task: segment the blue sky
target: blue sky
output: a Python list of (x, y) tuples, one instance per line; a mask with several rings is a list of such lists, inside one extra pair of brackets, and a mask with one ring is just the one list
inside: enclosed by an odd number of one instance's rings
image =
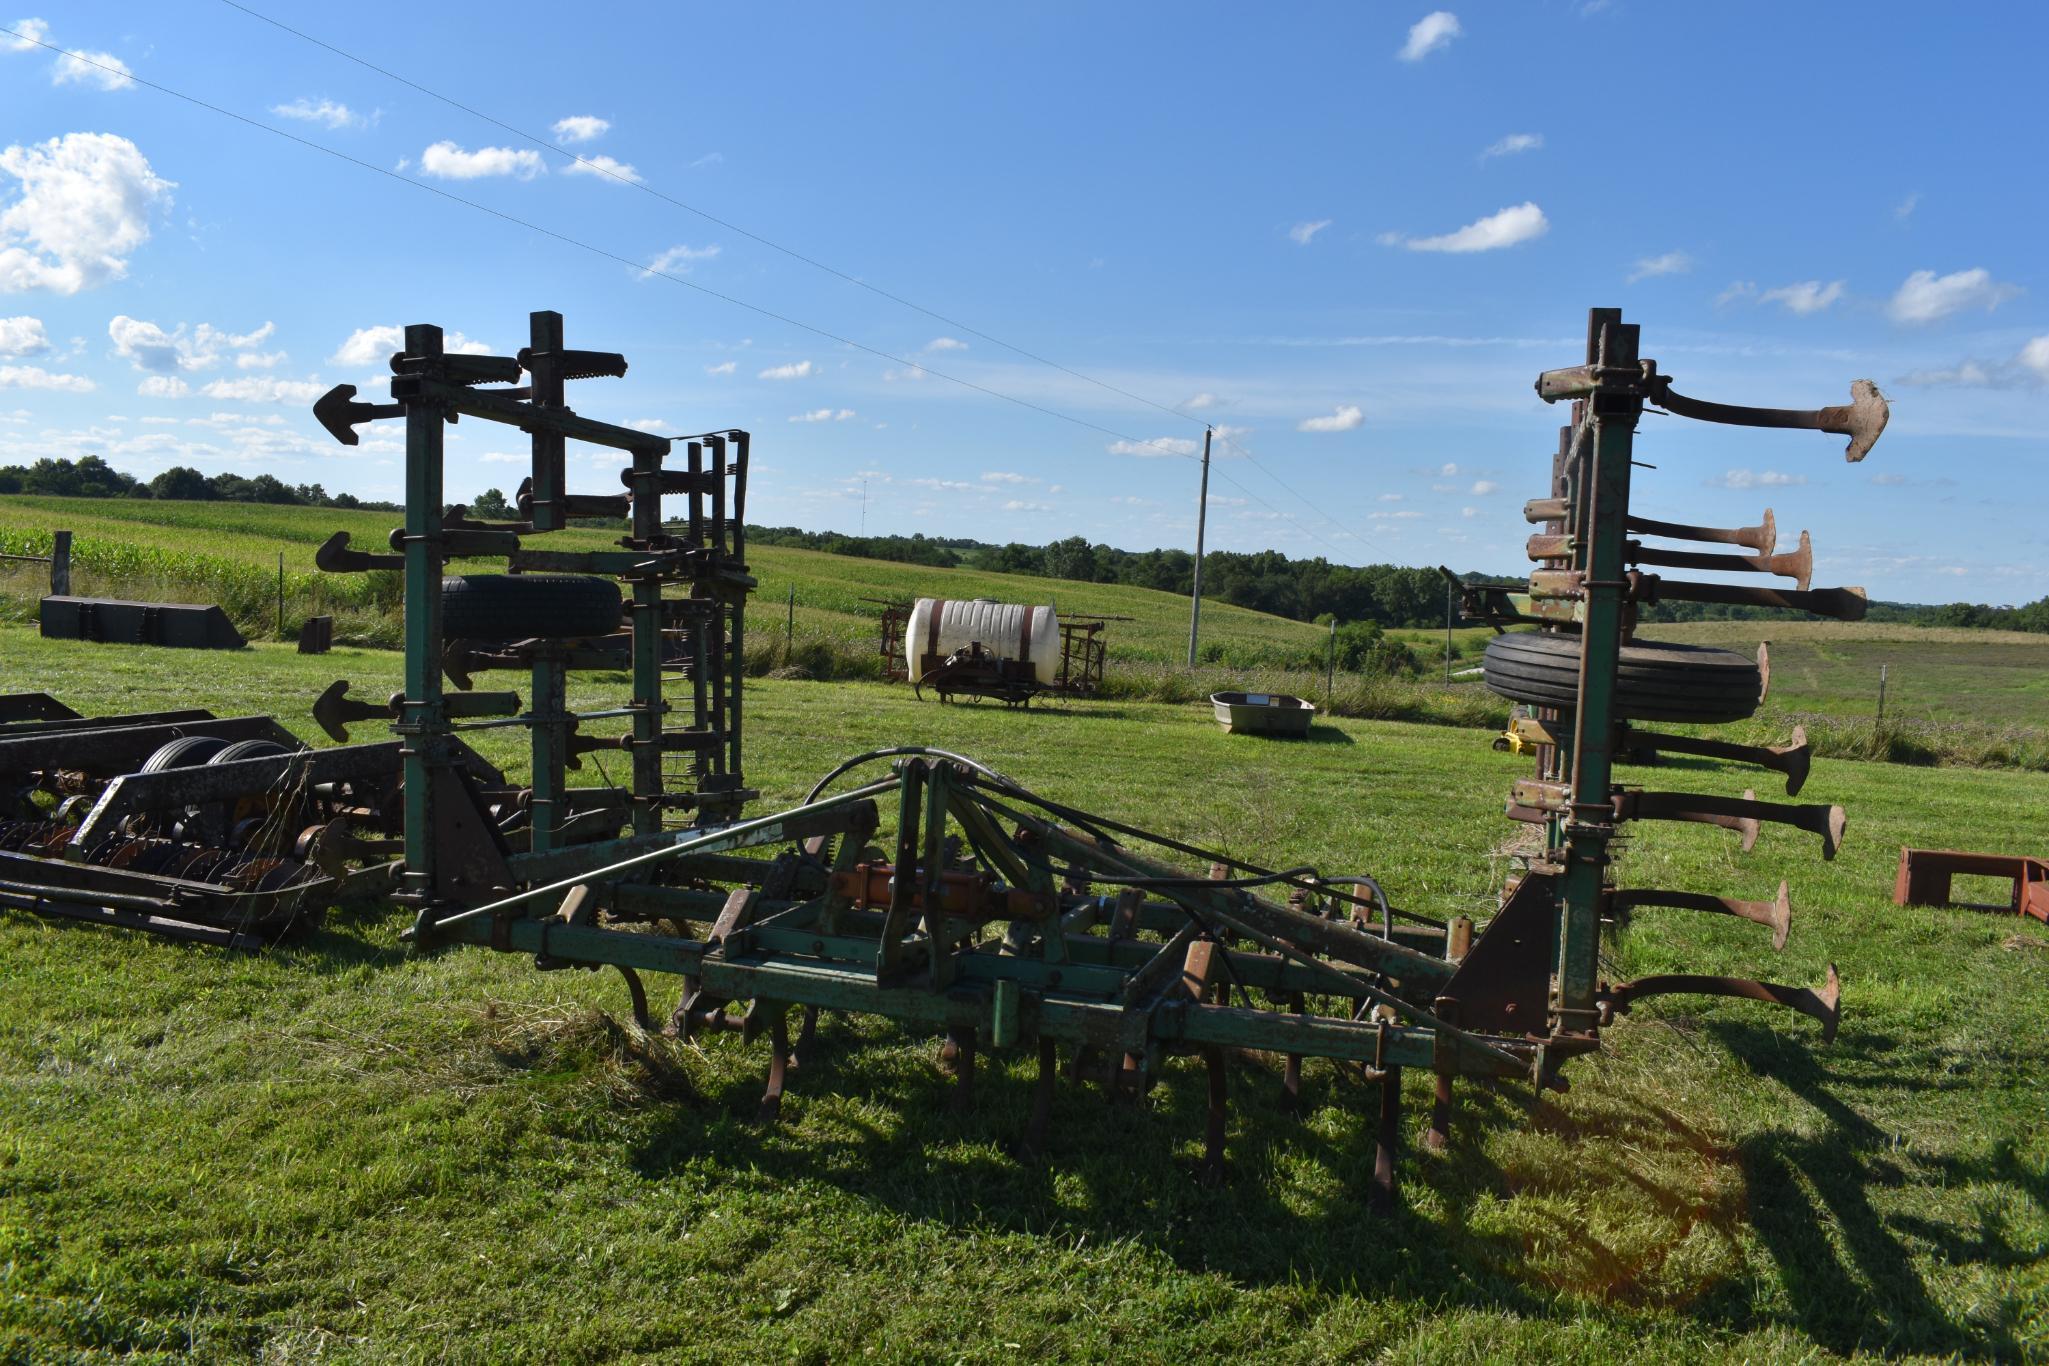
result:
[[(1875, 378), (1896, 403), (1890, 431), (1864, 465), (1844, 464), (1841, 439), (1645, 419), (1637, 506), (1644, 514), (1733, 526), (1773, 505), (1785, 530), (1813, 530), (1820, 583), (1860, 583), (1882, 598), (2023, 602), (2049, 591), (2043, 505), (2049, 450), (2049, 288), (2038, 249), (2049, 189), (2032, 154), (2045, 16), (2036, 6), (1695, 6), (1556, 0), (1494, 5), (589, 6), (527, 23), (524, 8), (253, 3), (253, 8), (605, 168), (593, 169), (223, 4), (31, 4), (8, 28), (88, 57), (85, 64), (0, 33), (0, 463), (94, 451), (141, 477), (177, 462), (395, 497), (399, 450), (387, 436), (345, 451), (311, 422), (310, 397), (340, 381), (381, 395), (391, 327), (429, 320), (501, 352), (521, 345), (530, 308), (564, 311), (572, 344), (626, 352), (630, 376), (572, 387), (587, 415), (681, 432), (742, 425), (758, 434), (751, 518), (848, 530), (865, 529), (1040, 542), (1075, 533), (1130, 548), (1190, 543), (1202, 422), (1229, 429), (1212, 484), (1211, 546), (1514, 571), (1560, 418), (1530, 391), (1537, 371), (1578, 361), (1587, 306), (1622, 306), (1680, 391), (1722, 401), (1805, 407), (1845, 401), (1852, 378)], [(451, 431), (451, 495), (519, 482), (518, 434), (468, 422)], [(152, 81), (369, 164), (357, 166), (142, 85)], [(616, 488), (608, 455), (575, 466), (580, 488)], [(534, 225), (528, 228), (403, 183), (391, 171)], [(762, 238), (875, 287), (852, 284), (755, 239)]]

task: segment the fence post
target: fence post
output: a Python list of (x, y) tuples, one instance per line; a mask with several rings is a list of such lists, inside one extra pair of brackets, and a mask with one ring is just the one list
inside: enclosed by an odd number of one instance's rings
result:
[(1882, 662), (1879, 683), (1877, 706), (1877, 715), (1875, 729), (1883, 730), (1887, 681), (1887, 665)]
[(786, 633), (785, 664), (789, 662), (791, 653), (793, 649), (794, 625), (794, 584), (788, 589)]
[(280, 551), (278, 555), (277, 594), (277, 614), (276, 637), (281, 640), (285, 638), (285, 577), (284, 552)]
[(52, 596), (69, 596), (71, 592), (71, 558), (72, 532), (68, 530), (58, 530), (53, 533), (50, 578), (50, 592)]
[(1326, 686), (1326, 713), (1330, 711), (1334, 685), (1335, 638), (1337, 627), (1337, 620), (1333, 614), (1331, 625), (1327, 655)]

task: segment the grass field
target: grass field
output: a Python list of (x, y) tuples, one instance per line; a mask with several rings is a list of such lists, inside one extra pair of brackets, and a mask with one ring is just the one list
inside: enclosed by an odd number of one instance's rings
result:
[[(1803, 798), (1846, 803), (1850, 836), (1833, 864), (1806, 837), (1771, 829), (1747, 857), (1720, 830), (1672, 825), (1634, 831), (1622, 880), (1757, 895), (1792, 880), (1795, 930), (1779, 957), (1756, 927), (1675, 912), (1644, 913), (1607, 948), (1611, 976), (1688, 969), (1816, 982), (1833, 960), (1845, 978), (1845, 1025), (1825, 1050), (1808, 1020), (1732, 1003), (1659, 1000), (1610, 1031), (1605, 1055), (1573, 1065), (1571, 1094), (1535, 1104), (1522, 1088), (1462, 1089), (1452, 1151), (1404, 1157), (1402, 1207), (1387, 1221), (1366, 1214), (1372, 1091), (1312, 1063), (1302, 1118), (1275, 1107), (1276, 1068), (1235, 1063), (1230, 1179), (1220, 1191), (1198, 1186), (1203, 1079), (1191, 1065), (1130, 1111), (1070, 1088), (1055, 1103), (1051, 1161), (1030, 1167), (1006, 1153), (1025, 1111), (1030, 1064), (999, 1057), (970, 1116), (951, 1115), (931, 1042), (875, 1022), (829, 1021), (775, 1132), (750, 1127), (765, 1057), (730, 1035), (687, 1048), (630, 1034), (616, 977), (536, 973), (525, 960), (472, 950), (409, 956), (395, 914), (340, 918), (304, 944), (252, 959), (0, 915), (0, 1360), (1184, 1360), (1809, 1359), (1856, 1352), (2020, 1358), (2049, 1356), (2049, 932), (2001, 916), (1894, 908), (1888, 894), (1899, 844), (2041, 849), (2049, 776), (1820, 761)], [(1520, 766), (1461, 729), (1340, 720), (1299, 746), (1222, 735), (1199, 708), (1099, 703), (1018, 713), (915, 704), (901, 688), (770, 681), (751, 688), (748, 775), (771, 803), (790, 801), (839, 756), (879, 743), (930, 741), (980, 757), (1049, 794), (1262, 858), (1366, 866), (1415, 910), (1485, 914), (1507, 866), (1500, 802)], [(5, 688), (47, 688), (90, 710), (203, 700), (223, 711), (270, 710), (314, 741), (304, 704), (340, 674), (370, 695), (396, 684), (397, 657), (371, 650), (304, 659), (276, 646), (210, 657), (63, 642), (0, 626)], [(1658, 785), (1726, 792), (1754, 775), (1704, 762), (1658, 770)], [(1409, 1089), (1412, 1139), (1428, 1092), (1420, 1076)]]
[[(354, 548), (383, 552), (396, 513), (236, 504), (0, 496), (0, 551), (45, 553), (51, 529), (73, 530), (77, 592), (203, 596), (200, 600), (221, 602), (251, 633), (274, 634), (278, 556), (283, 553), (290, 629), (316, 609), (385, 616), (386, 622), (344, 621), (337, 625), (378, 643), (396, 643), (395, 575), (324, 575), (314, 569), (313, 554), (334, 531), (350, 531)], [(897, 564), (784, 547), (753, 546), (748, 559), (758, 581), (754, 625), (762, 640), (781, 639), (788, 625), (786, 605), (794, 589), (796, 635), (872, 654), (879, 607), (864, 599), (930, 596), (1050, 603), (1064, 613), (1130, 617), (1109, 626), (1116, 658), (1165, 661), (1186, 656), (1188, 600), (1156, 590)], [(1323, 638), (1322, 628), (1218, 603), (1204, 604), (1205, 638), (1251, 647), (1312, 645)], [(0, 577), (3, 606), (17, 620), (33, 620), (40, 568), (26, 565)], [(549, 545), (572, 549), (610, 547), (616, 533), (572, 528), (548, 537)]]

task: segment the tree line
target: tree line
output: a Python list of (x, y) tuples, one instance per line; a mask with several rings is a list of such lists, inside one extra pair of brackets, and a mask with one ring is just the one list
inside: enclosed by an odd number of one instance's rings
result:
[(191, 466), (172, 466), (144, 482), (109, 466), (100, 456), (88, 454), (75, 460), (42, 458), (29, 465), (0, 465), (0, 495), (12, 494), (52, 496), (235, 502), (401, 511), (399, 504), (362, 500), (345, 492), (329, 495), (319, 483), (288, 485), (268, 472), (250, 478), (228, 472), (206, 475)]
[[(1371, 623), (1384, 628), (1441, 626), (1445, 619), (1447, 584), (1437, 569), (1381, 564), (1355, 567), (1268, 550), (1250, 553), (1209, 551), (1204, 558), (1204, 597), (1296, 620)], [(1184, 596), (1192, 591), (1193, 555), (1181, 549), (1123, 550), (1075, 536), (1040, 546), (924, 536), (855, 536), (795, 527), (748, 527), (753, 542), (946, 569), (963, 566), (1020, 575), (1151, 588)], [(74, 459), (42, 458), (29, 465), (0, 466), (0, 494), (239, 502), (401, 511), (398, 504), (361, 500), (347, 493), (328, 494), (319, 483), (289, 485), (271, 475), (204, 474), (191, 467), (173, 466), (145, 482), (116, 470), (95, 454)], [(2049, 595), (2024, 605), (1871, 603), (1868, 620), (1915, 625), (2049, 632)], [(1641, 609), (1645, 622), (1800, 619), (1806, 615), (1763, 608), (1667, 600)], [(501, 491), (490, 488), (471, 503), (478, 516), (509, 519), (517, 515)], [(1516, 583), (1517, 576), (1465, 573), (1462, 581)]]

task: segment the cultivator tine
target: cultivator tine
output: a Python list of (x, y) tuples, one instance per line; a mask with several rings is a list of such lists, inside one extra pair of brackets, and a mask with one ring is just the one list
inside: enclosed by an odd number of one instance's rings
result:
[[(1741, 850), (1746, 853), (1753, 850), (1760, 832), (1760, 819), (1754, 811), (1733, 810), (1705, 804), (1710, 800), (1725, 804), (1729, 799), (1696, 799), (1690, 794), (1653, 794), (1631, 791), (1617, 794), (1612, 801), (1618, 820), (1651, 819), (1710, 824), (1739, 833)], [(1743, 801), (1756, 806), (1753, 789), (1745, 789)], [(1647, 795), (1662, 799), (1646, 805), (1643, 800)]]
[(1800, 533), (1798, 550), (1781, 554), (1732, 555), (1647, 548), (1634, 541), (1629, 542), (1630, 557), (1635, 563), (1721, 572), (1766, 573), (1795, 579), (1797, 591), (1805, 592), (1810, 590), (1813, 557), (1810, 536), (1804, 530)]
[[(1616, 812), (1621, 819), (1657, 819), (1702, 820), (1722, 825), (1728, 820), (1785, 824), (1820, 836), (1825, 860), (1834, 860), (1846, 828), (1845, 810), (1839, 805), (1804, 804), (1798, 805), (1757, 801), (1748, 791), (1742, 800), (1695, 793), (1625, 792), (1615, 799)], [(1755, 839), (1755, 829), (1746, 827), (1746, 853)]]
[(973, 1026), (949, 1028), (947, 1041), (954, 1054), (952, 1070), (955, 1080), (952, 1104), (956, 1113), (965, 1115), (973, 1108), (977, 1056), (978, 1032)]
[(820, 1011), (816, 1005), (807, 1005), (802, 1008), (799, 1029), (788, 1063), (789, 1070), (798, 1071), (804, 1059), (810, 1056), (815, 1040)]
[[(779, 1002), (770, 1007), (769, 1031), (771, 1040), (771, 1056), (765, 1089), (758, 1111), (757, 1122), (765, 1127), (778, 1123), (789, 1068), (790, 1042), (788, 1031), (787, 1008)], [(756, 1001), (755, 1010), (760, 1011), (767, 1003)]]
[(1674, 907), (1735, 916), (1770, 928), (1773, 932), (1772, 944), (1775, 951), (1783, 949), (1790, 928), (1790, 906), (1788, 884), (1782, 879), (1775, 899), (1771, 901), (1752, 901), (1677, 890), (1647, 889), (1617, 889), (1611, 895), (1611, 908), (1618, 915), (1625, 915), (1638, 906)]
[(1228, 1120), (1228, 1082), (1226, 1053), (1220, 1045), (1209, 1045), (1203, 1049), (1208, 1079), (1206, 1121), (1205, 1150), (1202, 1166), (1202, 1178), (1206, 1185), (1221, 1185), (1225, 1178), (1225, 1151)]
[(336, 573), (403, 569), (405, 556), (397, 554), (381, 554), (358, 551), (349, 548), (351, 533), (344, 531), (333, 533), (315, 552), (315, 566), (323, 572)]
[(1451, 1135), (1451, 1118), (1454, 1101), (1452, 1074), (1440, 1071), (1434, 1075), (1434, 1088), (1430, 1127), (1426, 1132), (1424, 1140), (1426, 1148), (1434, 1152), (1444, 1152), (1449, 1148)]
[(1833, 1041), (1840, 1023), (1840, 980), (1834, 963), (1829, 964), (1826, 982), (1821, 988), (1801, 988), (1743, 978), (1682, 974), (1658, 975), (1607, 987), (1598, 998), (1604, 1017), (1627, 1014), (1635, 1002), (1657, 996), (1684, 994), (1730, 997), (1784, 1006), (1816, 1019), (1822, 1026), (1824, 1043)]
[(1643, 731), (1632, 728), (1621, 728), (1616, 741), (1618, 750), (1643, 749), (1725, 759), (1770, 769), (1786, 776), (1786, 796), (1796, 795), (1808, 776), (1813, 751), (1803, 727), (1796, 724), (1789, 743), (1778, 746), (1751, 746), (1702, 738)]
[(1664, 599), (1769, 607), (1802, 611), (1846, 621), (1863, 620), (1868, 609), (1868, 596), (1862, 587), (1792, 590), (1662, 579), (1659, 575), (1631, 571), (1629, 576), (1635, 600), (1652, 605)]
[(1369, 1207), (1376, 1216), (1386, 1217), (1394, 1212), (1396, 1201), (1396, 1177), (1401, 1135), (1401, 1094), (1402, 1068), (1394, 1066), (1384, 1067), (1381, 1075), (1374, 1169)]
[[(1302, 1054), (1288, 1053), (1285, 1057), (1282, 1086), (1282, 1105), (1291, 1112), (1299, 1113), (1301, 1109), (1301, 1093)], [(1300, 992), (1293, 994), (1290, 1003), (1291, 1012), (1300, 1017), (1306, 1014), (1306, 999)]]
[(1626, 519), (1627, 530), (1645, 535), (1712, 543), (1741, 545), (1760, 556), (1769, 556), (1774, 552), (1776, 541), (1776, 525), (1773, 511), (1767, 507), (1758, 526), (1738, 528), (1719, 528), (1669, 522), (1631, 515)]
[(1058, 1079), (1059, 1065), (1057, 1043), (1051, 1035), (1041, 1034), (1038, 1040), (1038, 1072), (1034, 1085), (1031, 1107), (1025, 1130), (1020, 1141), (1020, 1150), (1025, 1155), (1036, 1158), (1045, 1153), (1053, 1099)]
[(1851, 403), (1814, 410), (1785, 410), (1721, 404), (1688, 398), (1673, 391), (1666, 376), (1656, 376), (1648, 399), (1678, 416), (1719, 423), (1762, 427), (1812, 429), (1851, 437), (1844, 454), (1847, 462), (1860, 462), (1885, 430), (1889, 414), (1888, 404), (1872, 380), (1855, 380), (1851, 387)]

